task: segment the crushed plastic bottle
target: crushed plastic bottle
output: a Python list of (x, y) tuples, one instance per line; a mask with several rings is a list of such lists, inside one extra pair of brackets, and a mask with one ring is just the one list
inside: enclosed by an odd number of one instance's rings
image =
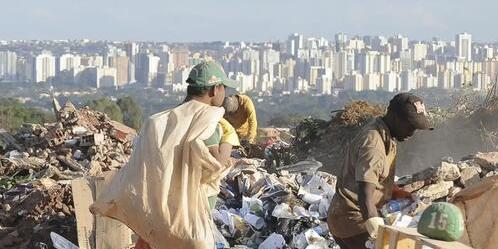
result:
[(412, 202), (410, 199), (399, 199), (395, 200), (391, 200), (387, 203), (381, 208), (381, 213), (382, 213), (384, 217), (386, 217), (390, 214), (395, 212), (399, 212), (403, 210), (405, 208), (409, 206)]

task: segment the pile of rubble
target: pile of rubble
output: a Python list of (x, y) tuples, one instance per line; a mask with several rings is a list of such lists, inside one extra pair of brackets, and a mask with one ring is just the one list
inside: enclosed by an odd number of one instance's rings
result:
[[(330, 235), (326, 221), (328, 208), (335, 191), (336, 179), (334, 169), (339, 169), (342, 164), (342, 151), (346, 142), (371, 118), (381, 115), (383, 108), (362, 102), (354, 102), (338, 113), (329, 121), (307, 119), (296, 130), (293, 147), (282, 141), (275, 141), (273, 133), (265, 136), (267, 142), (264, 147), (248, 151), (264, 159), (240, 158), (221, 184), (221, 190), (213, 216), (217, 229), (218, 248), (291, 248), (296, 249), (315, 248), (319, 249), (338, 248)], [(117, 169), (126, 163), (131, 153), (133, 137), (137, 134), (133, 129), (111, 120), (105, 114), (85, 108), (77, 109), (69, 101), (62, 107), (54, 100), (57, 122), (52, 124), (24, 124), (17, 133), (12, 135), (0, 129), (0, 248), (52, 248), (50, 232), (55, 232), (77, 245), (76, 225), (70, 180), (84, 176), (96, 176), (105, 171)], [(397, 200), (399, 210), (391, 210), (388, 205), (381, 210), (396, 225), (413, 227), (417, 217), (431, 202), (448, 200), (460, 190), (489, 176), (498, 174), (498, 152), (473, 154), (455, 163), (451, 158), (444, 159), (438, 167), (428, 168), (414, 174), (397, 179), (397, 184), (404, 190), (413, 194), (414, 200)], [(318, 161), (305, 159), (304, 155), (313, 155)], [(299, 159), (295, 155), (296, 151), (301, 154)]]
[(286, 166), (284, 170), (279, 170), (275, 173), (271, 174), (264, 169), (264, 161), (256, 159), (240, 159), (222, 183), (220, 198), (213, 212), (213, 218), (221, 234), (227, 240), (221, 239), (217, 248), (256, 248), (260, 249), (281, 248), (294, 248), (298, 249), (311, 248), (334, 248), (335, 244), (329, 233), (326, 221), (328, 208), (335, 191), (336, 178), (328, 173), (317, 171), (322, 165), (316, 161), (302, 161), (296, 164)]
[(24, 124), (16, 134), (12, 135), (0, 129), (0, 248), (51, 248), (50, 232), (55, 232), (77, 244), (76, 233), (76, 225), (70, 180), (84, 176), (95, 176), (109, 170), (117, 169), (126, 163), (131, 153), (132, 140), (136, 134), (135, 130), (109, 119), (105, 114), (91, 110), (87, 107), (78, 109), (68, 100), (62, 108), (54, 98), (54, 109), (57, 119), (56, 123), (42, 125), (38, 124)]
[(413, 200), (409, 200), (403, 199), (399, 200), (395, 200), (397, 209), (393, 210), (388, 202), (381, 211), (395, 226), (412, 227), (416, 227), (417, 221), (421, 214), (432, 202), (445, 201), (451, 201), (453, 196), (463, 189), (481, 181), (482, 178), (498, 175), (498, 152), (489, 152), (487, 153), (480, 153), (464, 158), (460, 161), (454, 162), (452, 158), (445, 158), (438, 167), (431, 167), (411, 175), (405, 176), (397, 179), (396, 184), (403, 190), (411, 193)]
[(481, 180), (481, 178), (498, 175), (498, 152), (489, 152), (487, 153), (479, 153), (465, 158), (458, 162), (454, 162), (452, 158), (445, 158), (439, 167), (431, 167), (409, 176), (402, 177), (397, 181), (397, 185), (407, 192), (413, 193), (420, 198), (427, 198), (433, 201), (441, 200), (446, 201), (463, 188), (467, 187)]

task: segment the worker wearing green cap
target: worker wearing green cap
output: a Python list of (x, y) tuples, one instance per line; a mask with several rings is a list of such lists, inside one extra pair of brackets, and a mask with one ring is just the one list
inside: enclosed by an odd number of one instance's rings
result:
[[(223, 113), (221, 107), (225, 98), (225, 88), (238, 88), (238, 83), (228, 78), (221, 66), (213, 61), (206, 61), (200, 63), (193, 67), (186, 82), (188, 83), (187, 91), (187, 95), (183, 104), (173, 109), (189, 110), (188, 106), (192, 106), (207, 105), (213, 107), (220, 108)], [(231, 145), (227, 147), (224, 143), (229, 143), (234, 140), (238, 141), (238, 139), (223, 139), (223, 126), (218, 124), (212, 135), (203, 141), (212, 156), (226, 168), (220, 174), (216, 176), (218, 180), (203, 184), (204, 191), (207, 195), (210, 208), (213, 208), (219, 189), (218, 181), (222, 178), (224, 173), (229, 167), (228, 163), (224, 161), (228, 158), (231, 151)], [(148, 243), (144, 240), (140, 238), (137, 242), (135, 249), (150, 249)], [(182, 122), (180, 115), (177, 122)], [(171, 248), (176, 248), (176, 245), (171, 245)], [(192, 101), (197, 102), (192, 104)], [(228, 153), (228, 156), (224, 155)]]

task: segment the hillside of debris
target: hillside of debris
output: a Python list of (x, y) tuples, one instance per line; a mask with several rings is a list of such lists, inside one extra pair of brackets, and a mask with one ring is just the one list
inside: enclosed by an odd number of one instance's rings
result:
[[(496, 94), (489, 94), (487, 99), (482, 103), (465, 111), (449, 109), (445, 112), (453, 112), (451, 118), (445, 119), (439, 113), (429, 112), (430, 119), (439, 124), (434, 131), (419, 131), (407, 141), (399, 144), (399, 148), (397, 163), (397, 173), (401, 175), (411, 174), (437, 164), (444, 157), (451, 157), (457, 159), (479, 152), (494, 151), (498, 149), (498, 98)], [(296, 126), (294, 130), (295, 138), (293, 144), (299, 159), (314, 158), (324, 164), (323, 170), (333, 174), (338, 174), (342, 163), (342, 155), (347, 144), (363, 126), (373, 118), (383, 116), (385, 107), (378, 105), (372, 105), (363, 101), (356, 101), (345, 106), (342, 110), (334, 111), (330, 120), (306, 119)]]
[(49, 232), (56, 232), (77, 245), (76, 225), (70, 180), (85, 176), (96, 176), (105, 171), (114, 170), (119, 168), (126, 163), (131, 153), (131, 142), (136, 133), (133, 129), (111, 120), (103, 113), (93, 111), (87, 108), (76, 109), (72, 103), (68, 101), (62, 108), (54, 98), (54, 111), (57, 117), (57, 122), (48, 124), (24, 124), (16, 134), (10, 134), (4, 130), (0, 130), (0, 248), (53, 248)]
[[(335, 191), (337, 171), (342, 163), (342, 152), (348, 142), (364, 124), (384, 113), (384, 107), (359, 101), (351, 103), (338, 111), (334, 111), (331, 120), (306, 119), (295, 128), (294, 135), (270, 129), (264, 131), (258, 140), (263, 142), (248, 150), (233, 154), (235, 162), (233, 167), (221, 184), (221, 190), (213, 217), (220, 236), (217, 241), (225, 248), (308, 248), (338, 248), (329, 233), (326, 221), (328, 208)], [(132, 151), (132, 140), (136, 135), (136, 131), (111, 119), (105, 114), (86, 107), (78, 109), (68, 101), (62, 107), (55, 99), (53, 105), (57, 122), (47, 124), (24, 124), (13, 134), (0, 129), (0, 248), (40, 249), (54, 248), (49, 234), (53, 231), (77, 245), (76, 219), (70, 180), (86, 176), (97, 176), (106, 171), (119, 169), (127, 162)], [(465, 116), (459, 116), (447, 121), (442, 127), (426, 137), (419, 134), (402, 148), (400, 154), (407, 154), (413, 157), (400, 158), (398, 164), (402, 172), (411, 172), (408, 176), (402, 177), (396, 182), (401, 188), (413, 194), (415, 201), (406, 206), (403, 214), (415, 217), (433, 201), (446, 201), (459, 191), (486, 178), (498, 174), (498, 153), (489, 151), (497, 151), (495, 134), (498, 129), (498, 102), (496, 98), (489, 98), (477, 109)], [(467, 142), (461, 147), (457, 146), (459, 140)], [(453, 137), (447, 137), (452, 130)], [(463, 138), (466, 130), (469, 136)], [(455, 143), (454, 147), (445, 143)], [(439, 147), (446, 149), (435, 151)]]

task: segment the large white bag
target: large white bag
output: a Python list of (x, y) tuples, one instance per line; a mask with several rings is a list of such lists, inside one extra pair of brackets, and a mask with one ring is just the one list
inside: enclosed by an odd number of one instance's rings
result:
[(125, 224), (156, 249), (210, 249), (214, 248), (213, 224), (206, 194), (207, 186), (219, 180), (221, 174), (225, 169), (209, 152), (203, 141), (213, 134), (218, 122), (224, 114), (223, 108), (214, 107), (192, 100), (171, 110), (156, 114), (150, 117), (143, 127), (128, 164), (120, 170), (110, 184), (109, 188), (101, 194), (90, 208), (90, 212), (119, 220)]

